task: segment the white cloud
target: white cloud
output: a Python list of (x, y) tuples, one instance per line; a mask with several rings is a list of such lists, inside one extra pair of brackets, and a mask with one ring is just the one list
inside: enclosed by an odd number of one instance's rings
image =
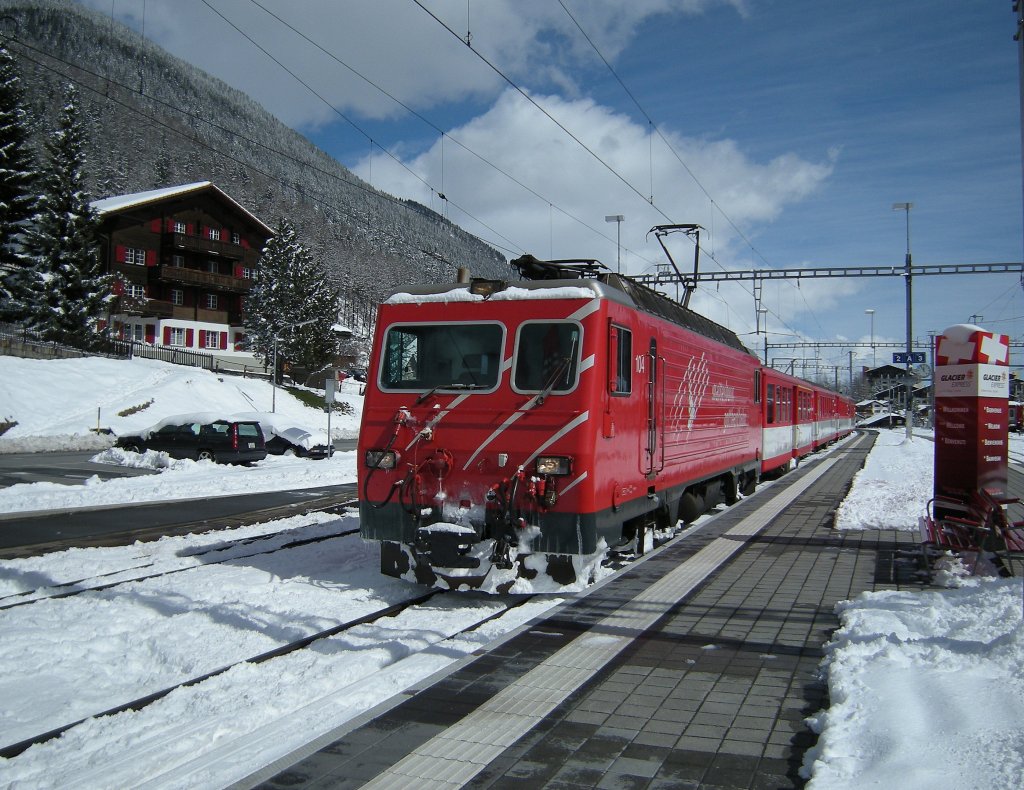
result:
[[(296, 128), (312, 128), (338, 119), (335, 110), (363, 118), (396, 118), (406, 111), (353, 72), (358, 72), (417, 112), (452, 102), (490, 100), (506, 86), (506, 82), (424, 10), (409, 0), (216, 0), (177, 0), (167, 3), (126, 0), (78, 0), (107, 16), (111, 13), (175, 55), (202, 68), (253, 97), (283, 121)], [(547, 0), (491, 0), (467, 3), (462, 0), (428, 0), (423, 5), (462, 39), (470, 32), (472, 48), (510, 77), (537, 90), (561, 90), (571, 95), (579, 90), (575, 71), (604, 66), (561, 5)], [(743, 8), (743, 0), (597, 0), (566, 5), (605, 57), (613, 61), (632, 40), (638, 25), (650, 16), (669, 12), (697, 14), (716, 4)], [(309, 86), (304, 88), (284, 67)]]
[[(745, 245), (679, 162), (680, 158), (748, 237), (752, 227), (777, 217), (785, 206), (810, 196), (831, 173), (832, 163), (814, 163), (789, 154), (765, 163), (754, 162), (732, 142), (689, 139), (662, 129), (671, 149), (657, 135), (652, 143), (648, 127), (587, 99), (537, 98), (539, 103), (627, 182), (619, 178), (516, 92), (509, 90), (486, 112), (458, 128), (442, 143), (439, 139), (430, 149), (397, 163), (383, 152), (363, 159), (353, 169), (378, 188), (432, 206), (472, 232), (506, 247), (510, 245), (462, 212), (462, 208), (491, 228), (498, 229), (511, 241), (510, 256), (525, 250), (542, 258), (593, 257), (614, 266), (616, 258), (616, 226), (605, 222), (606, 215), (621, 214), (626, 217), (621, 227), (624, 269), (636, 274), (666, 260), (655, 238), (646, 235), (654, 224), (694, 222), (706, 227), (701, 246), (727, 262), (733, 254), (744, 255)], [(692, 269), (692, 246), (673, 237), (669, 246), (682, 270)], [(821, 305), (826, 295), (837, 291), (822, 288), (815, 298)], [(448, 198), (447, 208), (435, 195), (441, 190)], [(702, 269), (718, 268), (715, 263), (705, 258)], [(466, 153), (455, 141), (477, 153), (481, 158)], [(654, 207), (647, 203), (653, 187)]]

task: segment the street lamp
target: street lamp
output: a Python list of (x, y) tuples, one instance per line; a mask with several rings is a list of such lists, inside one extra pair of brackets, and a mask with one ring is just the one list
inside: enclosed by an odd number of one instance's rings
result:
[(874, 341), (874, 315), (876, 311), (872, 308), (869, 308), (864, 311), (870, 318), (870, 342), (872, 350), (872, 368), (877, 367), (876, 352)]
[(617, 215), (608, 215), (604, 218), (606, 222), (615, 222), (617, 225), (617, 267), (616, 272), (621, 274), (621, 224), (624, 220), (624, 215), (619, 214)]
[(276, 413), (276, 387), (278, 371), (278, 341), (283, 333), (292, 329), (313, 323), (319, 319), (314, 318), (304, 321), (285, 325), (275, 333), (273, 347), (272, 395), (272, 413)]
[(909, 213), (914, 203), (904, 202), (892, 204), (893, 211), (904, 211), (906, 216), (906, 247), (905, 264), (906, 302), (906, 348), (907, 358), (906, 407), (906, 436), (908, 440), (912, 440), (913, 390), (913, 386), (910, 373), (913, 336), (912, 329), (912, 260), (910, 242), (910, 230)]

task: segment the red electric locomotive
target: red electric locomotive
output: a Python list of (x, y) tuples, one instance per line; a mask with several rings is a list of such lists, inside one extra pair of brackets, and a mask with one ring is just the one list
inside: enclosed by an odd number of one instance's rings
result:
[[(629, 546), (642, 553), (653, 535), (753, 489), (762, 473), (787, 465), (794, 454), (793, 403), (809, 385), (780, 386), (775, 372), (764, 368), (731, 331), (594, 262), (540, 262), (528, 256), (512, 263), (530, 279), (515, 283), (476, 280), (468, 284), (420, 286), (392, 295), (379, 309), (359, 439), (361, 536), (381, 543), (381, 572), (425, 582), (506, 590), (543, 569), (560, 584), (587, 578), (607, 548)], [(786, 424), (790, 446), (776, 450), (773, 429)], [(766, 416), (766, 392), (775, 398), (775, 412)]]

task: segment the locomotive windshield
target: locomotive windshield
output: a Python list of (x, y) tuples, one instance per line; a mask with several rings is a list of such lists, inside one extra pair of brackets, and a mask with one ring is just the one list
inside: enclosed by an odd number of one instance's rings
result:
[(411, 390), (455, 388), (488, 389), (497, 385), (503, 341), (503, 326), (495, 323), (398, 324), (390, 327), (385, 337), (379, 386), (386, 390)]
[(514, 369), (514, 386), (517, 391), (526, 392), (536, 391), (565, 392), (572, 390), (576, 385), (581, 333), (579, 324), (571, 322), (525, 322), (519, 329)]

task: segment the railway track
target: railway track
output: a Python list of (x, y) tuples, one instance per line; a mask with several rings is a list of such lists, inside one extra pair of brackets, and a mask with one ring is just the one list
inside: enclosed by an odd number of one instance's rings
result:
[[(0, 596), (0, 611), (41, 601), (70, 597), (84, 593), (109, 590), (124, 584), (141, 582), (192, 570), (200, 567), (259, 556), (344, 537), (358, 533), (358, 528), (326, 534), (288, 540), (283, 533), (275, 533), (225, 542), (210, 548), (178, 555), (189, 562), (182, 562), (178, 567), (164, 568), (156, 571), (124, 576), (123, 574), (155, 568), (155, 562), (146, 563), (52, 586)], [(266, 541), (279, 544), (249, 552), (239, 551), (243, 547)], [(221, 559), (212, 559), (216, 554), (224, 554)], [(116, 580), (104, 581), (116, 576)]]
[(270, 660), (305, 648), (321, 640), (340, 634), (357, 626), (372, 623), (386, 617), (392, 617), (411, 607), (429, 600), (442, 592), (437, 588), (383, 609), (322, 630), (260, 654), (227, 664), (158, 691), (83, 718), (13, 744), (0, 747), (0, 757), (9, 759), (22, 753), (31, 746), (44, 743), (60, 736), (72, 728), (92, 719), (119, 714), (128, 711), (138, 711), (156, 702), (176, 690), (196, 685), (244, 664), (260, 664)]
[[(441, 595), (452, 595), (441, 589), (434, 588), (395, 604), (330, 627), (279, 646), (269, 651), (221, 666), (158, 691), (77, 720), (12, 744), (0, 747), (0, 758), (10, 759), (21, 754), (31, 747), (49, 742), (63, 735), (73, 728), (91, 720), (112, 716), (131, 711), (140, 711), (161, 700), (177, 690), (195, 686), (244, 665), (258, 665), (309, 648), (315, 644), (352, 630), (360, 626), (375, 624), (387, 618), (394, 618)], [(525, 605), (536, 596), (529, 595), (501, 600), (502, 608), (472, 622), (446, 637), (444, 641), (454, 640), (478, 629), (485, 624), (505, 616), (508, 612)]]
[[(236, 658), (224, 650), (220, 665), (198, 665), (199, 670), (149, 693), (129, 693), (146, 689), (142, 682), (122, 684), (121, 692), (95, 696), (93, 702), (112, 703), (120, 696), (125, 701), (92, 713), (84, 705), (64, 723), (27, 737), (24, 725), (17, 741), (0, 747), (0, 757), (36, 767), (45, 787), (70, 782), (82, 787), (112, 786), (127, 780), (140, 765), (158, 764), (160, 770), (148, 780), (151, 787), (186, 786), (201, 779), (230, 753), (252, 761), (272, 752), (288, 729), (326, 733), (366, 710), (367, 686), (386, 686), (394, 695), (479, 646), (529, 620), (559, 599), (546, 596), (495, 597), (415, 588), (405, 590), (389, 588), (390, 603), (328, 625), (310, 607), (292, 624), (320, 622), (321, 626), (258, 653)], [(146, 563), (120, 570), (137, 578), (111, 579), (111, 572), (74, 584), (100, 590), (131, 581), (142, 583), (190, 569), (214, 568), (231, 559), (273, 556), (288, 548), (298, 549), (319, 543), (329, 536), (281, 535), (273, 546), (264, 544), (271, 536), (248, 537), (199, 549), (180, 557), (200, 564), (153, 573)], [(158, 584), (153, 588), (131, 589), (117, 599), (161, 600), (159, 596), (178, 595), (178, 587)], [(349, 570), (311, 580), (315, 586), (333, 587), (349, 579)], [(287, 561), (249, 564), (283, 580), (276, 569), (287, 568)], [(356, 595), (387, 600), (372, 581)], [(68, 597), (84, 590), (52, 590), (45, 597)], [(615, 569), (629, 563), (630, 556), (616, 555), (610, 561)], [(195, 601), (190, 592), (192, 606), (215, 607), (219, 601)], [(367, 667), (366, 656), (379, 656), (379, 666)], [(202, 746), (215, 734), (218, 745), (212, 750)], [(199, 634), (195, 640), (196, 650), (209, 638)], [(360, 566), (365, 581), (375, 571)], [(192, 644), (192, 634), (182, 634), (183, 643)], [(62, 765), (60, 776), (51, 773), (53, 765)], [(268, 699), (260, 689), (274, 689)], [(181, 751), (168, 759), (167, 750)], [(277, 704), (277, 694), (288, 704)], [(261, 609), (252, 613), (264, 619)]]
[[(56, 530), (57, 535), (68, 531), (68, 536), (45, 540), (34, 539), (18, 544), (5, 543), (0, 549), (0, 560), (25, 558), (73, 548), (113, 547), (157, 540), (164, 537), (182, 536), (198, 531), (222, 530), (248, 526), (291, 516), (313, 513), (329, 513), (340, 514), (345, 508), (355, 506), (355, 484), (338, 486), (339, 491), (299, 503), (291, 502), (205, 518), (188, 517), (178, 521), (167, 521), (151, 526), (138, 526), (112, 531), (105, 530), (86, 535), (82, 530)], [(130, 506), (106, 506), (99, 508), (88, 508), (57, 514), (63, 520), (89, 512), (109, 513), (113, 521), (131, 522), (139, 518), (138, 513), (162, 504), (148, 502)], [(33, 524), (33, 533), (38, 529), (34, 524), (49, 517), (52, 521), (53, 513), (37, 514), (14, 514), (11, 520)], [(181, 504), (177, 501), (170, 504)]]

